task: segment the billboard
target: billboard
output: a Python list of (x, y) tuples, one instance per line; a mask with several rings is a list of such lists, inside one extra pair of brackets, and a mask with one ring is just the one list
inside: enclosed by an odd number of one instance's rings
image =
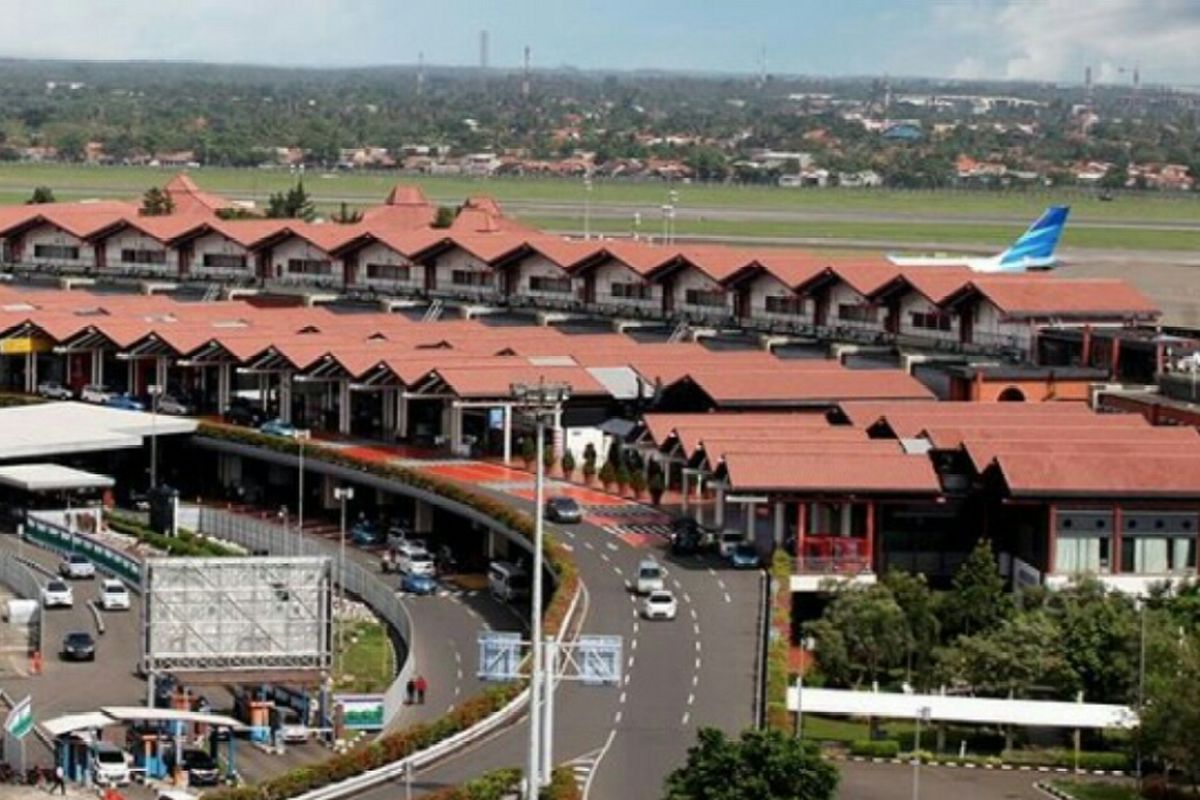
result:
[(383, 694), (334, 694), (333, 699), (333, 707), (341, 706), (343, 714), (343, 725), (350, 730), (381, 730), (384, 726), (384, 707)]
[(326, 557), (237, 557), (233, 558), (160, 558), (147, 560), (143, 566), (142, 665), (145, 672), (182, 671), (329, 671), (332, 661), (331, 613), (332, 561)]

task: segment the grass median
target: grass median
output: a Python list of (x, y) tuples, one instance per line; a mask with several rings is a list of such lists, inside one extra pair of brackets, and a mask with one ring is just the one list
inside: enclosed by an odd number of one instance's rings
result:
[(358, 693), (385, 693), (395, 676), (394, 651), (384, 625), (376, 621), (355, 620), (340, 622), (344, 627), (344, 643), (337, 651), (337, 668), (334, 681), (336, 691)]

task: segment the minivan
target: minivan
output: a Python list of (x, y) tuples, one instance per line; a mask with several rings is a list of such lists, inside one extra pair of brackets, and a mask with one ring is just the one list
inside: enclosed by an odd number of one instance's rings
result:
[(488, 576), (489, 588), (493, 596), (503, 601), (508, 602), (530, 596), (530, 578), (524, 570), (513, 564), (506, 562), (493, 562), (489, 565)]

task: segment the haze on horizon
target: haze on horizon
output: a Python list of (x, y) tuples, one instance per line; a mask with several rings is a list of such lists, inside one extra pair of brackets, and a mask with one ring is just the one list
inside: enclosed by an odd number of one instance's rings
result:
[(534, 67), (756, 73), (764, 62), (768, 73), (796, 75), (896, 75), (941, 78), (1081, 82), (1085, 65), (1092, 65), (1098, 82), (1128, 83), (1136, 66), (1144, 83), (1196, 85), (1196, 53), (1200, 51), (1200, 3), (1190, 0), (847, 0), (834, 5), (817, 0), (752, 0), (746, 3), (712, 3), (701, 0), (569, 0), (555, 5), (531, 0), (446, 0), (440, 3), (402, 3), (391, 0), (192, 0), (183, 3), (154, 0), (119, 0), (101, 5), (89, 0), (42, 0), (10, 9), (0, 33), (0, 57), (123, 61), (156, 60), (330, 67), (412, 65), (422, 51), (428, 65), (478, 66), (480, 56), (479, 31), (489, 31), (489, 65), (500, 69), (520, 66), (523, 46), (532, 46)]

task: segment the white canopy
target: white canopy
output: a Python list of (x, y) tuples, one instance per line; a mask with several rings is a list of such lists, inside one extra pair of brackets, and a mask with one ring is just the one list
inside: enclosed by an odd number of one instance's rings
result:
[(153, 435), (161, 436), (194, 432), (199, 422), (193, 419), (130, 411), (77, 402), (54, 402), (0, 409), (0, 452), (8, 459), (13, 459), (138, 447), (142, 446), (144, 438)]
[(30, 492), (79, 489), (108, 488), (114, 486), (114, 480), (109, 476), (49, 463), (38, 463), (6, 466), (0, 467), (0, 485), (12, 486)]
[(788, 710), (806, 713), (819, 713), (885, 717), (899, 719), (922, 719), (926, 721), (951, 721), (984, 724), (1002, 724), (1037, 727), (1086, 728), (1133, 728), (1138, 726), (1138, 717), (1130, 707), (1117, 705), (1012, 699), (1004, 699), (918, 694), (907, 694), (833, 689), (791, 687), (788, 691)]
[(43, 730), (52, 737), (111, 726), (116, 724), (134, 722), (173, 722), (198, 723), (240, 731), (246, 727), (236, 719), (225, 715), (170, 709), (135, 706), (131, 707), (102, 707), (98, 711), (70, 714), (43, 721), (40, 725)]

